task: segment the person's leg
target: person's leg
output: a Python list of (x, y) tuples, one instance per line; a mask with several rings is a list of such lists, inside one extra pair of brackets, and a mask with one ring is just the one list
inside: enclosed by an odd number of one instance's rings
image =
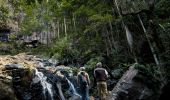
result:
[(89, 87), (87, 86), (85, 90), (86, 92), (85, 98), (87, 98), (84, 100), (89, 100)]
[(101, 89), (102, 95), (101, 96), (101, 100), (106, 100), (107, 94), (107, 86), (106, 82), (102, 82), (101, 85)]
[(81, 87), (80, 90), (81, 100), (85, 100), (85, 92), (83, 87)]
[(101, 99), (103, 94), (102, 91), (102, 86), (101, 82), (98, 82), (97, 85), (97, 89), (99, 98)]
[(105, 100), (107, 99), (108, 92), (107, 89), (107, 85), (105, 81), (104, 86), (104, 90), (105, 98), (104, 96)]

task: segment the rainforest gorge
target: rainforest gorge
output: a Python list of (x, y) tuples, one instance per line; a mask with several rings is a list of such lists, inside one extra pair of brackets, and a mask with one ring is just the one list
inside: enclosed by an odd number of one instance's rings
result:
[(169, 83), (170, 79), (170, 26), (170, 0), (0, 0), (0, 100), (80, 100), (80, 96), (77, 87), (76, 76), (80, 67), (84, 66), (90, 77), (91, 82), (89, 94), (90, 96), (90, 100), (98, 100), (96, 84), (93, 75), (94, 68), (98, 62), (102, 62), (103, 66), (109, 73), (109, 77), (107, 82), (108, 90), (108, 100), (166, 100), (170, 91), (170, 87)]

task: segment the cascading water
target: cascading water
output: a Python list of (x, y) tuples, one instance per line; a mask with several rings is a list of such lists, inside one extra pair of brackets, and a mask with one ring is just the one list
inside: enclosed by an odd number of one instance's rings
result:
[(68, 80), (69, 88), (69, 92), (70, 92), (72, 96), (78, 96), (80, 99), (81, 97), (77, 92), (74, 86), (70, 81), (70, 79), (69, 81), (66, 77), (67, 82)]
[(126, 25), (124, 25), (124, 26), (126, 33), (128, 43), (131, 49), (132, 49), (133, 41), (133, 39), (131, 33)]
[(127, 40), (130, 47), (132, 54), (133, 52), (135, 62), (137, 63), (138, 62), (136, 57), (133, 51), (133, 38), (131, 33), (127, 26), (124, 24), (123, 23), (126, 33)]
[[(53, 100), (53, 99), (52, 85), (51, 84), (47, 82), (47, 77), (45, 77), (43, 73), (38, 71), (39, 70), (35, 69), (35, 73), (36, 77), (33, 79), (33, 83), (36, 83), (40, 82), (43, 88), (43, 93), (46, 99)], [(49, 94), (46, 94), (47, 93)]]
[[(49, 95), (47, 99), (48, 100), (54, 100), (55, 96), (54, 94), (56, 93), (53, 91), (52, 90), (52, 84), (51, 84), (46, 81), (47, 79), (47, 78), (48, 77), (49, 80), (50, 79), (54, 79), (49, 77), (48, 76), (48, 74), (46, 78), (46, 76), (41, 72), (40, 72), (36, 69), (35, 68), (35, 73), (38, 79), (39, 80), (35, 79), (35, 83), (41, 82), (39, 83), (41, 84), (43, 88), (43, 93), (45, 97), (47, 93), (48, 91), (48, 93), (52, 99), (48, 99), (49, 97)], [(69, 87), (68, 92), (71, 97), (70, 100), (80, 100), (81, 98), (81, 97), (77, 92), (73, 84), (69, 79), (65, 78), (68, 83)], [(59, 95), (61, 100), (65, 100), (65, 98), (62, 92), (62, 90), (60, 82), (57, 83), (56, 81), (56, 84)], [(38, 63), (40, 68), (42, 68), (46, 70), (48, 70), (48, 67), (53, 67), (51, 66), (46, 67), (47, 60), (46, 62), (41, 61), (41, 62)], [(61, 76), (61, 74), (63, 78), (65, 75), (63, 76), (60, 71), (58, 71), (57, 76)], [(59, 66), (58, 66), (56, 70), (59, 70), (60, 69)], [(63, 69), (64, 66), (60, 67)]]

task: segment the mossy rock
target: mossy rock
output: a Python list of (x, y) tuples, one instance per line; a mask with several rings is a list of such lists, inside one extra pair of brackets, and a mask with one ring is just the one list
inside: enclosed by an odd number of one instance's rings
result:
[[(0, 81), (0, 100), (17, 100), (14, 92), (12, 88), (12, 84), (7, 82), (4, 83), (3, 81), (6, 81), (4, 80), (2, 81)], [(8, 83), (8, 84), (7, 85), (7, 83)]]
[(22, 78), (21, 79), (21, 85), (26, 88), (29, 88), (30, 86), (33, 73), (33, 70), (29, 68), (24, 70), (25, 72)]

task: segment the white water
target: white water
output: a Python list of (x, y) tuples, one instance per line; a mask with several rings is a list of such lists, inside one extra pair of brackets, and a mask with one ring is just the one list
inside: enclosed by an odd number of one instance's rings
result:
[(132, 51), (133, 39), (131, 33), (126, 25), (124, 25), (124, 26), (126, 33), (127, 40), (129, 45)]
[[(41, 71), (40, 73), (37, 69), (35, 69), (35, 73), (37, 77), (37, 78), (35, 81), (33, 78), (33, 82), (36, 83), (40, 81), (41, 84), (43, 88), (43, 92), (46, 97), (46, 90), (48, 92), (50, 96), (50, 100), (53, 100), (52, 84), (51, 86), (51, 84), (47, 82), (47, 77), (45, 76), (44, 75)], [(37, 81), (37, 79), (38, 79), (38, 80)]]
[(69, 82), (71, 81), (66, 78), (67, 82), (68, 80), (69, 87), (69, 91), (70, 91), (72, 96), (77, 96), (81, 98), (81, 97), (77, 92), (74, 86), (71, 82)]
[[(123, 20), (122, 21), (122, 23), (125, 29), (128, 43), (132, 51), (132, 49), (133, 39), (131, 34), (128, 28), (125, 24)], [(113, 0), (115, 1), (115, 3), (119, 16), (122, 18), (122, 16), (120, 12), (120, 11), (117, 0)]]

